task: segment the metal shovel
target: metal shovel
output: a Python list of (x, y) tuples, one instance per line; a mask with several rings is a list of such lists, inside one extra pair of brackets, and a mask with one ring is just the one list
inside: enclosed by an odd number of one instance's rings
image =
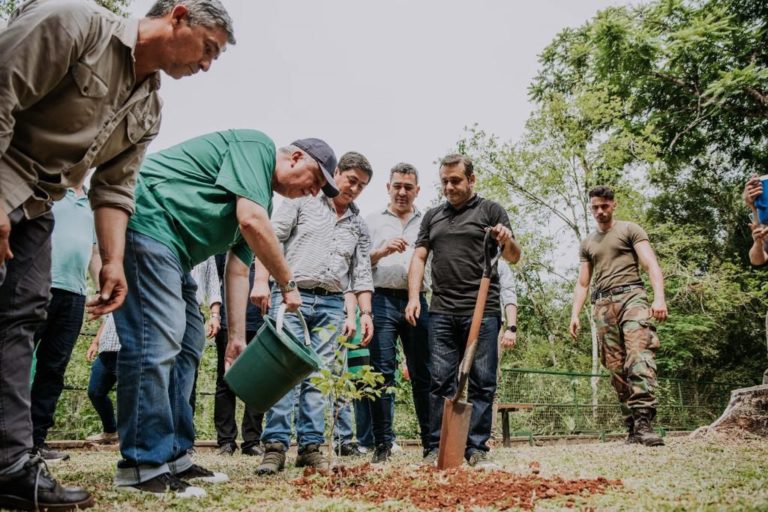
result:
[(484, 268), (464, 355), (459, 367), (458, 384), (455, 396), (451, 398), (445, 398), (437, 463), (437, 467), (442, 470), (460, 466), (463, 463), (473, 406), (467, 401), (461, 400), (467, 385), (477, 346), (477, 342), (489, 289), (492, 270), (500, 256), (501, 252), (497, 243), (490, 235), (490, 228), (486, 228), (486, 232), (484, 240)]

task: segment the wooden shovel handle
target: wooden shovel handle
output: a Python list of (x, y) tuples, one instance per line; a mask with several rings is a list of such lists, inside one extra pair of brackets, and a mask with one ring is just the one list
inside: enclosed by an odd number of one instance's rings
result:
[(481, 280), (471, 324), (467, 343), (464, 355), (459, 368), (459, 380), (454, 401), (459, 400), (466, 387), (468, 376), (472, 366), (476, 349), (479, 333), (481, 327), (490, 284), (490, 277), (483, 277)]

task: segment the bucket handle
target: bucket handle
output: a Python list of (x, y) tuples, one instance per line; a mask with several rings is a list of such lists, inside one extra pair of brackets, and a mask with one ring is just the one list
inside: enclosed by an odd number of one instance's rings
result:
[[(278, 308), (276, 320), (276, 329), (278, 332), (282, 332), (283, 325), (284, 321), (284, 316), (286, 312), (286, 304), (282, 303)], [(305, 320), (300, 310), (297, 310), (296, 313), (298, 316), (304, 332), (304, 343), (306, 346), (310, 346), (311, 342), (308, 328)]]

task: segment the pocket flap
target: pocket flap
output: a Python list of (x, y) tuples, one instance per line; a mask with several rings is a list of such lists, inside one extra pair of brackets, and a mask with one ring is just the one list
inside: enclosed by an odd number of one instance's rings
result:
[(72, 76), (81, 94), (86, 97), (99, 98), (104, 97), (108, 92), (108, 86), (90, 67), (79, 62), (72, 67)]

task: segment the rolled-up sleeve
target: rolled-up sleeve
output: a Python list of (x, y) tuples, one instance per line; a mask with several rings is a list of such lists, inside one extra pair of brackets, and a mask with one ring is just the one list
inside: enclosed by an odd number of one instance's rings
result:
[(285, 199), (282, 203), (273, 216), (271, 222), (277, 238), (283, 244), (288, 240), (297, 223), (299, 210), (302, 199)]
[(120, 208), (132, 215), (134, 208), (134, 190), (137, 176), (148, 146), (159, 132), (161, 117), (159, 114), (157, 120), (150, 130), (134, 145), (129, 147), (112, 159), (99, 166), (91, 178), (91, 188), (89, 192), (90, 203), (93, 209), (106, 206)]

